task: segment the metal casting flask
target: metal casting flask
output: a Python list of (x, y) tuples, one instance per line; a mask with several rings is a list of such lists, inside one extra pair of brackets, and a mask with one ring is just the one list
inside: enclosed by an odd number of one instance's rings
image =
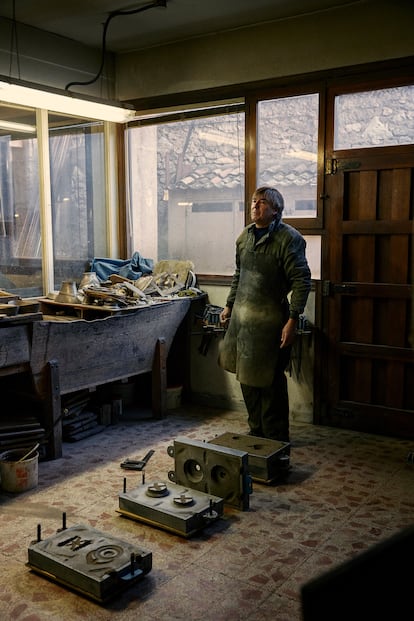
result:
[(77, 301), (76, 294), (77, 296), (77, 291), (76, 282), (72, 280), (66, 280), (62, 282), (61, 287), (57, 297), (56, 298), (56, 302), (67, 303), (76, 303)]
[(79, 286), (79, 290), (86, 288), (90, 286), (99, 286), (100, 282), (96, 274), (97, 273), (92, 271), (90, 272), (84, 272)]

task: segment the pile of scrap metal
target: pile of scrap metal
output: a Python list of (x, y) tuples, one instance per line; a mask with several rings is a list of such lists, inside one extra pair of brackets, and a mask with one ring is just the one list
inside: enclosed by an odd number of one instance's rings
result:
[(93, 280), (83, 286), (81, 281), (77, 297), (80, 303), (99, 305), (124, 307), (150, 304), (164, 298), (190, 296), (196, 296), (202, 293), (196, 286), (196, 278), (193, 271), (194, 265), (188, 261), (161, 261), (156, 264), (152, 273), (144, 275), (133, 281), (116, 273), (110, 275), (106, 282), (99, 282), (99, 279)]
[(147, 305), (150, 301), (148, 298), (138, 287), (128, 280), (118, 276), (113, 276), (107, 281), (102, 283), (86, 285), (85, 287), (80, 287), (77, 294), (78, 301), (83, 304), (124, 308), (132, 306)]
[(202, 292), (196, 286), (196, 277), (194, 273), (194, 265), (191, 261), (179, 260), (161, 260), (155, 264), (152, 274), (140, 277), (136, 282), (137, 287), (149, 295), (167, 296), (172, 295), (197, 295)]

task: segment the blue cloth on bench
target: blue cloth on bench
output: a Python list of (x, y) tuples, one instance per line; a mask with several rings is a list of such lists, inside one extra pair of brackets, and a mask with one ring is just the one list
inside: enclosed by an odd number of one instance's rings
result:
[(95, 272), (100, 280), (108, 280), (109, 276), (115, 273), (125, 278), (132, 280), (136, 280), (145, 274), (151, 274), (154, 266), (154, 260), (142, 257), (139, 252), (134, 252), (131, 259), (123, 260), (108, 258), (94, 258), (91, 265), (91, 271)]

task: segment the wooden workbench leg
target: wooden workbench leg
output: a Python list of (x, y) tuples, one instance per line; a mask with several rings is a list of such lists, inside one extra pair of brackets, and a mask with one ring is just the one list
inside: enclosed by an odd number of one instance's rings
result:
[(154, 418), (161, 418), (166, 415), (167, 407), (167, 366), (166, 343), (164, 338), (159, 338), (156, 343), (152, 371), (152, 410)]
[(54, 459), (62, 457), (62, 424), (61, 405), (59, 375), (58, 364), (55, 360), (47, 362), (45, 375), (46, 383), (46, 396), (44, 400), (44, 410), (46, 426), (49, 433), (49, 439), (47, 453), (47, 457)]

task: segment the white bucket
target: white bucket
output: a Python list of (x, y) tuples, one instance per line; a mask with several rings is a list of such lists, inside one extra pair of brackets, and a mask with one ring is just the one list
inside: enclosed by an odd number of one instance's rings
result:
[(27, 453), (27, 449), (8, 450), (0, 460), (0, 470), (1, 486), (4, 491), (9, 492), (21, 492), (29, 490), (37, 486), (38, 482), (38, 452), (24, 460), (19, 462), (20, 459)]

